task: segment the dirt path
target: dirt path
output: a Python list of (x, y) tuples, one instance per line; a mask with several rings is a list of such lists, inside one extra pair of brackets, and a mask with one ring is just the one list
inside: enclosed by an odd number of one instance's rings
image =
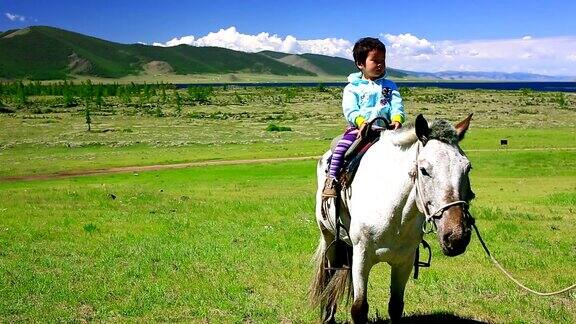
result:
[[(82, 170), (45, 174), (14, 176), (0, 177), (0, 182), (19, 181), (25, 181), (42, 180), (63, 178), (92, 175), (150, 171), (168, 169), (174, 169), (194, 167), (202, 167), (206, 166), (223, 165), (251, 164), (311, 160), (317, 160), (320, 156), (306, 156), (304, 157), (294, 157), (278, 158), (256, 159), (234, 160), (193, 162), (173, 164), (162, 164), (142, 166), (136, 166), (118, 167), (102, 169)], [(494, 149), (474, 149), (466, 150), (466, 152), (484, 152), (507, 151), (560, 151), (565, 150), (572, 151), (576, 150), (576, 146), (569, 148), (535, 148), (513, 149), (504, 148)]]
[(219, 165), (229, 165), (246, 164), (267, 163), (294, 161), (311, 160), (315, 160), (319, 158), (318, 156), (308, 156), (304, 157), (295, 157), (279, 158), (257, 159), (235, 160), (194, 162), (173, 164), (162, 164), (142, 166), (136, 166), (118, 167), (103, 169), (83, 170), (45, 174), (28, 175), (16, 176), (0, 177), (0, 182), (7, 181), (22, 181), (43, 180), (63, 178), (92, 175), (121, 173), (149, 171), (168, 169), (173, 169)]

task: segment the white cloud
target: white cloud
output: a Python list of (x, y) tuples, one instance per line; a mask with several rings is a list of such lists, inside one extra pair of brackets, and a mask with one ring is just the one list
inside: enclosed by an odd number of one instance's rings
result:
[[(526, 36), (518, 39), (452, 41), (448, 40), (432, 42), (409, 34), (393, 35), (386, 34), (384, 40), (388, 49), (388, 65), (395, 68), (417, 71), (437, 72), (448, 70), (471, 71), (522, 72), (550, 75), (576, 75), (576, 63), (574, 50), (576, 46), (576, 36), (537, 38)], [(427, 55), (426, 60), (422, 59), (423, 54)]]
[(391, 45), (392, 49), (396, 54), (413, 56), (417, 56), (425, 54), (434, 54), (436, 50), (435, 46), (425, 39), (419, 39), (409, 33), (405, 34), (395, 35), (388, 34), (384, 35), (384, 39)]
[(5, 13), (5, 15), (9, 20), (14, 21), (18, 21), (22, 22), (26, 21), (26, 17), (16, 14), (9, 13)]
[(155, 46), (170, 47), (179, 45), (183, 44), (190, 45), (194, 45), (194, 36), (186, 36), (179, 38), (175, 38), (165, 43), (158, 43), (156, 42), (152, 44)]
[(197, 39), (191, 35), (173, 39), (164, 43), (155, 42), (153, 45), (158, 46), (174, 46), (182, 44), (197, 46), (211, 46), (222, 47), (240, 51), (255, 52), (266, 50), (297, 54), (310, 53), (351, 58), (351, 49), (353, 45), (350, 41), (342, 39), (332, 38), (309, 40), (298, 40), (294, 36), (289, 35), (283, 38), (275, 34), (271, 35), (269, 33), (263, 32), (256, 35), (249, 35), (238, 32), (234, 26), (225, 29), (221, 29), (217, 32), (211, 32), (204, 36)]
[[(387, 65), (394, 68), (416, 71), (433, 72), (450, 70), (471, 71), (524, 72), (551, 75), (576, 75), (576, 36), (537, 38), (527, 35), (517, 39), (481, 40), (454, 41), (450, 40), (431, 41), (408, 32), (400, 35), (382, 34), (382, 39), (387, 47)], [(177, 37), (164, 43), (153, 43), (157, 46), (176, 46), (182, 44), (197, 46), (214, 46), (249, 52), (256, 52), (266, 50), (297, 54), (310, 53), (341, 57), (352, 59), (353, 42), (339, 38), (331, 38), (307, 40), (301, 40), (289, 35), (283, 38), (277, 35), (264, 32), (254, 35), (242, 34), (232, 26), (197, 38), (193, 35)]]

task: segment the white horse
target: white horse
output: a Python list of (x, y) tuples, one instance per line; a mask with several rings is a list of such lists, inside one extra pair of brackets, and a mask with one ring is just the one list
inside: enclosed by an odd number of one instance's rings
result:
[[(414, 263), (416, 250), (422, 239), (425, 221), (430, 221), (437, 229), (438, 238), (444, 255), (455, 256), (464, 252), (470, 240), (472, 220), (467, 210), (469, 202), (473, 197), (468, 175), (471, 165), (458, 143), (462, 140), (469, 126), (472, 114), (454, 127), (443, 119), (429, 123), (419, 114), (414, 127), (382, 133), (380, 140), (365, 153), (350, 188), (341, 191), (342, 202), (339, 208), (340, 220), (348, 230), (338, 231), (342, 241), (334, 241), (337, 230), (335, 224), (335, 210), (333, 198), (323, 203), (321, 194), (326, 175), (327, 160), (332, 152), (326, 152), (319, 162), (317, 171), (318, 183), (316, 216), (321, 235), (315, 258), (318, 268), (310, 292), (311, 302), (321, 307), (323, 322), (334, 322), (337, 305), (348, 289), (348, 299), (353, 292), (351, 315), (354, 323), (365, 323), (368, 319), (367, 286), (370, 269), (378, 262), (387, 262), (391, 267), (390, 299), (387, 310), (392, 321), (400, 320), (403, 312), (405, 287)], [(334, 270), (346, 263), (347, 255), (351, 256), (351, 270)]]

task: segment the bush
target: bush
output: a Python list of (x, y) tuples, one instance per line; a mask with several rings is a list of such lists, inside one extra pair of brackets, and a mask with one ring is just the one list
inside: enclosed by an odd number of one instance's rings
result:
[(398, 90), (402, 97), (405, 99), (413, 95), (413, 93), (412, 89), (408, 87), (403, 86), (398, 89)]
[(566, 97), (564, 93), (557, 93), (554, 99), (555, 101), (558, 105), (560, 109), (567, 109), (568, 107), (568, 102)]
[(164, 113), (162, 111), (161, 107), (157, 106), (155, 110), (154, 111), (154, 116), (159, 117), (164, 117)]
[(14, 113), (15, 111), (9, 108), (0, 106), (0, 113)]
[(201, 104), (207, 104), (211, 103), (211, 96), (213, 95), (214, 91), (212, 87), (189, 86), (187, 90), (189, 98), (189, 99), (192, 103)]
[(326, 86), (322, 83), (320, 83), (313, 89), (317, 92), (327, 92), (328, 90)]
[(290, 127), (280, 126), (273, 124), (269, 124), (266, 129), (268, 131), (274, 131), (278, 132), (285, 131), (292, 131), (292, 129)]

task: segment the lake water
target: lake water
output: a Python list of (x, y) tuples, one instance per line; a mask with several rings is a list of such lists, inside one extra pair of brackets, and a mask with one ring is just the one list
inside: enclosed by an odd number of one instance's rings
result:
[[(508, 90), (531, 89), (535, 91), (573, 92), (576, 92), (576, 82), (437, 82), (433, 81), (419, 82), (409, 82), (399, 81), (395, 83), (400, 87), (432, 87), (452, 89), (476, 89), (499, 90)], [(225, 86), (252, 87), (288, 87), (292, 86), (309, 87), (315, 87), (321, 84), (327, 87), (343, 87), (348, 83), (344, 82), (330, 82), (320, 83), (316, 82), (296, 83), (281, 82), (279, 83), (215, 83), (193, 84), (177, 84), (177, 88), (186, 88), (190, 86), (214, 86), (212, 87)]]

